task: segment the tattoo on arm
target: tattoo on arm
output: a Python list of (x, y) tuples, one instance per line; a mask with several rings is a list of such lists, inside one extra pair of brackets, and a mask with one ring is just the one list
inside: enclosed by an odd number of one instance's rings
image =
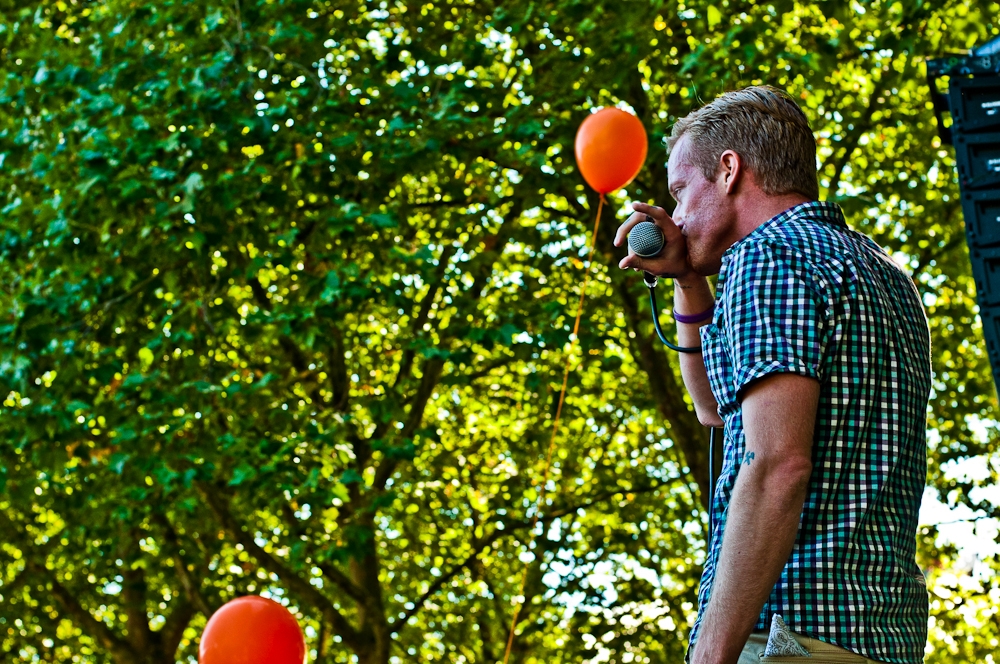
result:
[(749, 466), (754, 458), (756, 453), (750, 452), (745, 454), (743, 460), (743, 465)]

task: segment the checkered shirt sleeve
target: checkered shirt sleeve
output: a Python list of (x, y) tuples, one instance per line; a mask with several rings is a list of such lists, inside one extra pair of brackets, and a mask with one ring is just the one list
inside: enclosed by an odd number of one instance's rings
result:
[(822, 297), (814, 291), (807, 272), (799, 264), (803, 260), (786, 248), (763, 245), (752, 251), (740, 251), (733, 256), (729, 268), (729, 280), (750, 286), (734, 291), (723, 303), (728, 324), (725, 329), (727, 347), (732, 349), (732, 356), (734, 389), (740, 399), (744, 390), (751, 382), (773, 373), (793, 373), (821, 380), (822, 342), (824, 327)]

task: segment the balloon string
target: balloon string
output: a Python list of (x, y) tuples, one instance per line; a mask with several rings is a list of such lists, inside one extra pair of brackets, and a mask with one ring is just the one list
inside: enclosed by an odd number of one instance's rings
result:
[[(604, 195), (600, 194), (599, 204), (591, 238), (589, 255), (577, 308), (570, 346), (567, 352), (561, 389), (547, 453), (542, 482), (534, 507), (528, 545), (529, 552), (534, 546), (541, 507), (544, 503), (558, 429), (567, 390), (568, 380), (571, 368), (572, 352), (577, 341), (585, 297), (594, 256), (599, 225), (605, 199)], [(524, 563), (518, 596), (522, 599), (515, 605), (503, 662), (508, 664), (514, 642), (516, 625), (523, 602), (529, 568), (529, 563)]]

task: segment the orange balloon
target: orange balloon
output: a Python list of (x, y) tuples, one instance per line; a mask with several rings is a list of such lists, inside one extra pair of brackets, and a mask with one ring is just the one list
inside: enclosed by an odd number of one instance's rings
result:
[(296, 619), (286, 608), (274, 601), (258, 596), (247, 596), (232, 600), (216, 611), (209, 620), (202, 635), (199, 650), (199, 664), (303, 664), (306, 653), (304, 637)]
[(625, 186), (638, 174), (645, 160), (648, 146), (646, 133), (639, 119), (634, 115), (613, 107), (606, 107), (591, 115), (582, 122), (576, 135), (575, 150), (578, 166), (586, 182), (599, 193), (604, 194)]

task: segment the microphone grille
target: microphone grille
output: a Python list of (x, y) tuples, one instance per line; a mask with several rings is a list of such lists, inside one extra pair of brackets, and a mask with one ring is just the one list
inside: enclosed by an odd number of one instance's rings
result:
[(665, 242), (663, 234), (660, 228), (653, 223), (648, 221), (644, 221), (635, 225), (632, 229), (628, 237), (628, 242), (629, 246), (635, 254), (641, 257), (652, 257), (658, 255), (663, 249)]

